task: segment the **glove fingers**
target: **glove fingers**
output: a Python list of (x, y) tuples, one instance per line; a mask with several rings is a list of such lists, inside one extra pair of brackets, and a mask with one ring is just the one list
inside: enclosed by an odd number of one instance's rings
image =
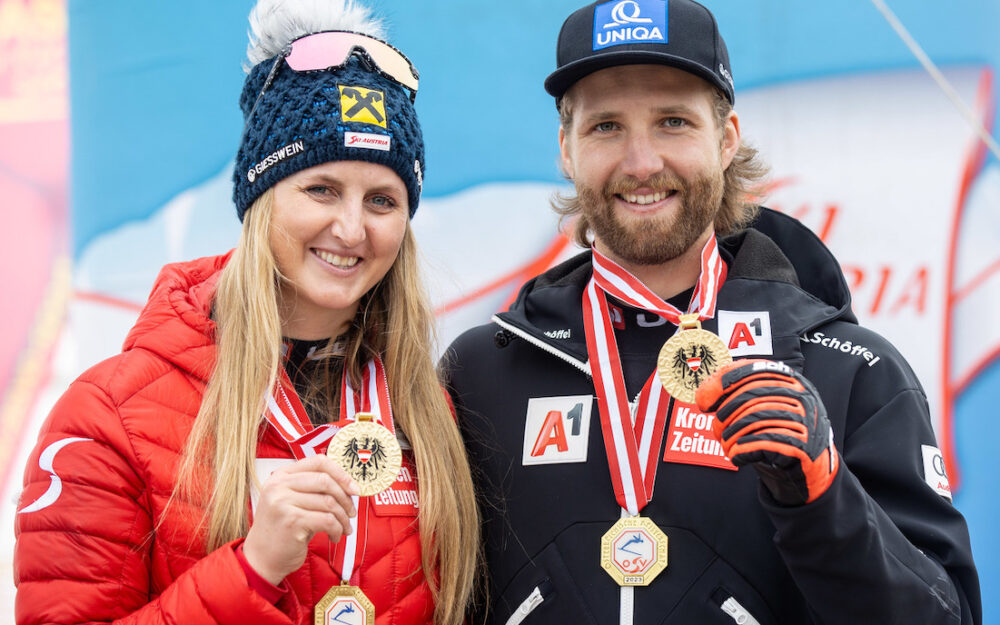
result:
[(745, 397), (741, 394), (733, 398), (719, 409), (712, 429), (720, 440), (741, 437), (747, 427), (751, 431), (761, 428), (752, 424), (764, 421), (774, 422), (781, 421), (780, 427), (789, 428), (801, 433), (802, 446), (814, 457), (826, 446), (826, 436), (817, 438), (815, 433), (819, 431), (819, 412), (815, 399), (808, 395), (797, 395), (790, 397), (783, 397), (779, 395), (756, 397)]
[(801, 381), (804, 381), (789, 367), (783, 363), (763, 360), (732, 361), (721, 367), (699, 386), (696, 396), (696, 401), (703, 412), (716, 412), (727, 397), (764, 386), (783, 387), (800, 392), (806, 390)]
[(717, 421), (713, 423), (713, 431), (717, 439), (724, 441), (740, 442), (745, 437), (755, 435), (766, 439), (769, 435), (773, 434), (775, 439), (790, 441), (794, 439), (797, 447), (804, 448), (808, 440), (809, 432), (806, 426), (784, 411), (776, 410), (770, 410), (754, 414), (747, 418), (736, 420), (727, 424)]
[(806, 409), (798, 398), (788, 398), (779, 396), (747, 397), (740, 395), (723, 405), (716, 415), (716, 422), (727, 428), (739, 422), (772, 418), (776, 417), (802, 423), (806, 421)]
[(741, 464), (752, 462), (763, 462), (784, 468), (791, 467), (802, 462), (813, 462), (802, 448), (803, 443), (794, 433), (772, 429), (762, 433), (751, 434), (731, 439), (731, 445), (723, 445), (723, 449), (727, 456), (736, 464), (739, 457)]

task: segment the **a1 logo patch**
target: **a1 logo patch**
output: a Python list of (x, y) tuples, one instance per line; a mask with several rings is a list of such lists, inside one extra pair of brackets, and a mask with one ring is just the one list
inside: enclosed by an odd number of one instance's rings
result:
[(727, 346), (732, 356), (736, 357), (752, 355), (773, 355), (772, 339), (769, 315), (768, 311), (731, 311), (719, 310), (717, 315), (718, 323), (718, 335)]
[(587, 458), (591, 411), (593, 397), (589, 395), (537, 398), (529, 398), (525, 422), (522, 465), (530, 465), (586, 462)]

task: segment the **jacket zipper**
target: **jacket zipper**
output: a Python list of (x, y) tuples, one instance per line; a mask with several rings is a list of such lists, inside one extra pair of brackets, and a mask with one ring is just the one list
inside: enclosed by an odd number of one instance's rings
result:
[(496, 314), (491, 320), (506, 330), (514, 334), (550, 354), (557, 357), (580, 370), (588, 376), (592, 376), (589, 364), (580, 361), (555, 348), (518, 328), (502, 320)]
[(533, 591), (520, 605), (512, 614), (506, 622), (506, 625), (518, 625), (536, 608), (541, 604), (544, 600), (540, 587), (536, 586)]
[(727, 614), (739, 625), (760, 625), (758, 621), (733, 597), (731, 596), (723, 602), (720, 607)]
[[(525, 340), (533, 345), (575, 367), (585, 373), (588, 377), (592, 377), (590, 370), (589, 361), (584, 363), (572, 357), (512, 325), (502, 320), (497, 316), (493, 316), (492, 320), (506, 330)], [(635, 412), (641, 392), (640, 390), (629, 405), (632, 420), (635, 421)]]

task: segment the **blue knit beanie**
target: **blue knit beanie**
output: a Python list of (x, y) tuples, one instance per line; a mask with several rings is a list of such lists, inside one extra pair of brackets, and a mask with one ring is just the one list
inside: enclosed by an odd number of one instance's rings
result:
[[(279, 181), (301, 170), (331, 161), (363, 161), (382, 164), (394, 170), (407, 188), (410, 218), (418, 206), (424, 168), (424, 148), (421, 130), (409, 92), (406, 88), (370, 69), (368, 63), (355, 55), (343, 66), (337, 69), (296, 72), (279, 58), (258, 63), (247, 76), (240, 99), (246, 127), (236, 160), (233, 198), (240, 221), (255, 200)], [(280, 64), (262, 96), (257, 100), (275, 62)]]

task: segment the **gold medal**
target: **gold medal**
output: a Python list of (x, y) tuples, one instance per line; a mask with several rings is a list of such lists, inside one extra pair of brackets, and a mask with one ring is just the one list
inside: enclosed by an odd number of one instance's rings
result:
[(340, 585), (332, 587), (315, 606), (314, 613), (314, 625), (333, 625), (347, 623), (351, 625), (375, 625), (375, 609), (372, 603), (358, 587), (352, 586), (345, 582)]
[(668, 560), (667, 556), (668, 538), (649, 517), (636, 516), (619, 519), (604, 535), (601, 540), (601, 567), (621, 586), (646, 586), (667, 567)]
[(658, 376), (666, 392), (679, 401), (689, 404), (694, 404), (696, 391), (701, 382), (707, 378), (720, 367), (732, 361), (732, 357), (724, 342), (715, 334), (702, 329), (696, 313), (680, 315), (679, 331), (664, 344), (658, 356), (657, 367)]
[(355, 421), (338, 431), (328, 446), (327, 455), (337, 461), (358, 484), (361, 496), (370, 496), (381, 492), (392, 485), (397, 477), (401, 466), (402, 452), (396, 437), (385, 427), (375, 422), (372, 413), (357, 413)]

